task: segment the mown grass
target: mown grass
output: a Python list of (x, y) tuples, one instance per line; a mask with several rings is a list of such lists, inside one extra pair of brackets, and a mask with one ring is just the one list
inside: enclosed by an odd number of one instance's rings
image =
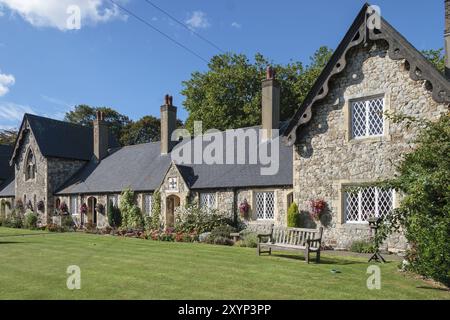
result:
[[(366, 285), (368, 264), (364, 259), (347, 257), (336, 257), (324, 254), (321, 264), (304, 264), (302, 256), (284, 254), (258, 257), (254, 249), (185, 243), (173, 243), (77, 233), (56, 233), (0, 228), (0, 299), (450, 299), (449, 292), (434, 287), (423, 281), (397, 272), (397, 261), (381, 265), (381, 290), (369, 290)], [(81, 267), (81, 290), (68, 290), (66, 284), (68, 275), (66, 271), (69, 264)], [(337, 269), (342, 273), (332, 274), (331, 269)]]

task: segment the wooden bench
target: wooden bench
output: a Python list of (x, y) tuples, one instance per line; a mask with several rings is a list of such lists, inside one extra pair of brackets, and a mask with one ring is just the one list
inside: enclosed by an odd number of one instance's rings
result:
[(305, 256), (305, 260), (308, 264), (310, 252), (316, 253), (316, 262), (320, 263), (320, 254), (323, 230), (323, 226), (318, 229), (310, 229), (292, 228), (273, 226), (271, 232), (264, 234), (262, 233), (258, 234), (258, 242), (257, 251), (259, 256), (262, 253), (267, 253), (271, 254), (272, 249), (276, 250), (299, 251), (304, 250)]

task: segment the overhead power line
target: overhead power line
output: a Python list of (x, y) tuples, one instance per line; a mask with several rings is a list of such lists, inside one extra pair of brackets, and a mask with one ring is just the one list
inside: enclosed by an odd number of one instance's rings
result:
[(176, 18), (166, 11), (149, 0), (144, 0), (145, 2), (161, 12), (180, 25), (191, 32), (199, 38), (221, 52), (221, 53), (225, 53), (225, 51), (220, 48), (220, 47), (210, 40), (195, 31), (195, 30)]
[(208, 64), (208, 60), (204, 58), (199, 54), (189, 48), (161, 30), (153, 25), (149, 22), (143, 18), (142, 18), (131, 11), (125, 8), (117, 3), (113, 0), (108, 0), (120, 9), (141, 22), (153, 30), (157, 32), (180, 47), (198, 58)]

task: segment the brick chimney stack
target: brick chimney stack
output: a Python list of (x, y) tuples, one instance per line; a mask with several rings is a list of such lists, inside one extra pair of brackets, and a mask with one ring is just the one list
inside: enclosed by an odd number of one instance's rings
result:
[(172, 150), (173, 144), (171, 140), (171, 136), (175, 129), (176, 129), (177, 109), (173, 104), (173, 97), (167, 94), (164, 100), (164, 105), (162, 105), (160, 109), (161, 115), (161, 154), (168, 154)]
[(450, 80), (450, 0), (445, 0), (445, 30), (444, 34), (445, 42), (445, 74), (448, 80)]
[(96, 119), (93, 123), (94, 151), (94, 155), (98, 161), (102, 160), (108, 155), (109, 141), (109, 131), (108, 124), (104, 120), (104, 113), (97, 110)]
[(275, 79), (275, 72), (272, 67), (268, 66), (266, 70), (266, 79), (262, 83), (262, 118), (263, 140), (268, 140), (274, 137), (273, 129), (279, 129), (280, 115), (280, 87), (279, 83)]

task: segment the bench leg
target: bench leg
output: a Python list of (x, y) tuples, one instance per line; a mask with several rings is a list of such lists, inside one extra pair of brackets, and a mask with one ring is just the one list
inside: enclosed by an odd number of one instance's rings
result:
[(257, 247), (257, 253), (259, 257), (261, 254), (260, 248), (260, 244), (258, 242)]
[(269, 248), (269, 254), (270, 256), (272, 252), (272, 248)]
[(308, 265), (309, 263), (309, 248), (306, 248), (305, 251), (305, 260)]
[(318, 250), (316, 254), (316, 263), (320, 263), (320, 250)]

